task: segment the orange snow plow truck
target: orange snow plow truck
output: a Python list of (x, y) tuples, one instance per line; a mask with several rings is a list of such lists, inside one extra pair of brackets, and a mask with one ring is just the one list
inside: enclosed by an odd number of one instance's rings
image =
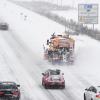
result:
[(61, 62), (69, 63), (73, 63), (74, 61), (74, 52), (75, 40), (65, 33), (61, 35), (54, 35), (56, 34), (51, 35), (51, 38), (47, 40), (47, 43), (45, 47), (44, 45), (44, 58), (48, 60), (49, 62), (56, 63), (63, 63)]

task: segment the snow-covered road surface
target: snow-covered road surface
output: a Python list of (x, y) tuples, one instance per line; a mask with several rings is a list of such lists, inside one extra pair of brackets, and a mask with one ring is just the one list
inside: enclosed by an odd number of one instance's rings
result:
[[(7, 1), (2, 1), (0, 5), (0, 13), (1, 13), (0, 17), (4, 20), (8, 22), (10, 26), (10, 30), (8, 32), (6, 31), (0, 31), (0, 80), (3, 81), (3, 80), (10, 81), (14, 81), (20, 84), (21, 86), (21, 100), (83, 100), (83, 95), (84, 89), (91, 85), (99, 85), (100, 83), (100, 75), (99, 71), (100, 61), (99, 62), (100, 56), (100, 43), (97, 41), (90, 38), (86, 36), (74, 36), (74, 37), (76, 41), (75, 52), (75, 61), (74, 65), (64, 65), (66, 66), (51, 65), (44, 61), (43, 62), (42, 56), (43, 52), (43, 48), (42, 46), (45, 41), (54, 31), (57, 32), (63, 32), (64, 28), (60, 25), (48, 19), (38, 15), (21, 7), (17, 6), (14, 4), (10, 3)], [(66, 87), (64, 90), (60, 89), (44, 89), (41, 84), (41, 77), (43, 76), (40, 74), (49, 68), (57, 68), (61, 69), (64, 73), (64, 75), (66, 82)], [(24, 15), (28, 15), (27, 20), (24, 19)], [(19, 15), (22, 14), (23, 12), (23, 15)]]
[[(1, 69), (2, 73), (0, 74), (1, 76), (2, 81), (13, 81), (17, 82), (21, 85), (22, 95), (22, 100), (26, 99), (31, 100), (32, 99), (38, 100), (38, 99), (42, 100), (42, 99), (46, 100), (50, 100), (52, 97), (52, 100), (58, 100), (59, 97), (59, 100), (64, 100), (68, 98), (68, 100), (73, 98), (70, 88), (68, 90), (67, 88), (64, 90), (46, 90), (42, 87), (41, 82), (41, 73), (46, 69), (52, 67), (53, 69), (53, 66), (45, 64), (46, 63), (35, 62), (34, 64), (34, 56), (31, 54), (30, 53), (24, 45), (24, 43), (22, 47), (21, 41), (18, 40), (11, 31), (7, 32), (2, 32), (0, 33), (0, 37), (1, 59)], [(69, 72), (69, 75), (68, 72), (66, 76), (71, 76)]]

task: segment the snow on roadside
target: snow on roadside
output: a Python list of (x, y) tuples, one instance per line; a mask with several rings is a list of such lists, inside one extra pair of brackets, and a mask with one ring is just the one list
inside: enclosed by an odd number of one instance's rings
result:
[(52, 13), (57, 14), (59, 16), (66, 18), (66, 20), (68, 20), (72, 19), (77, 22), (78, 22), (78, 11), (75, 9), (69, 9), (71, 10), (63, 11), (52, 11)]

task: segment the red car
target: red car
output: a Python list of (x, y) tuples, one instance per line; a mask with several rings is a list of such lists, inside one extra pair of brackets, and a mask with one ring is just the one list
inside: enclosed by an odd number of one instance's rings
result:
[(43, 77), (42, 78), (42, 84), (46, 89), (49, 88), (56, 88), (54, 87), (58, 88), (56, 87), (61, 88), (65, 88), (65, 81), (63, 75), (65, 74), (60, 72), (62, 71), (58, 69), (53, 70), (51, 69), (47, 69), (49, 70), (45, 71), (45, 73), (42, 73)]
[(19, 100), (20, 98), (20, 91), (18, 87), (21, 85), (18, 85), (14, 82), (0, 82), (0, 98), (6, 98), (12, 100)]

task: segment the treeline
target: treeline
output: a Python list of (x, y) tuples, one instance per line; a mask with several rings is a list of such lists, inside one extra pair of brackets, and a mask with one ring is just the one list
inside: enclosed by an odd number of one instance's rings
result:
[(100, 31), (96, 29), (95, 30), (91, 29), (86, 26), (82, 25), (84, 24), (78, 24), (80, 23), (73, 21), (75, 20), (69, 19), (71, 20), (67, 20), (63, 17), (61, 17), (57, 15), (50, 12), (44, 11), (35, 11), (41, 15), (46, 16), (46, 17), (55, 21), (58, 23), (63, 25), (76, 32), (80, 34), (84, 34), (89, 36), (97, 40), (100, 40)]

